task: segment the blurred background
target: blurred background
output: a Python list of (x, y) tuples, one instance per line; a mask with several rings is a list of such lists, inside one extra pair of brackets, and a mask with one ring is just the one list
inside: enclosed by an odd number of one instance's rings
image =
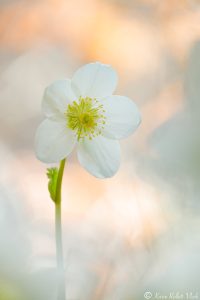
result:
[(142, 124), (132, 137), (122, 141), (122, 157), (121, 168), (115, 177), (105, 180), (97, 180), (83, 170), (77, 161), (76, 154), (71, 155), (65, 170), (63, 189), (63, 235), (65, 252), (67, 300), (132, 300), (155, 299), (160, 295), (173, 299), (200, 299), (200, 238), (199, 234), (200, 192), (200, 137), (199, 133), (200, 119), (200, 0), (0, 0), (0, 6), (0, 222), (0, 300), (55, 300), (55, 281), (54, 206), (47, 191), (46, 165), (37, 160), (34, 153), (34, 137), (36, 129), (43, 118), (41, 111), (41, 100), (44, 88), (54, 80), (72, 76), (73, 72), (83, 64), (94, 61), (111, 64), (119, 75), (119, 83), (116, 93), (128, 96), (136, 102), (142, 114)]

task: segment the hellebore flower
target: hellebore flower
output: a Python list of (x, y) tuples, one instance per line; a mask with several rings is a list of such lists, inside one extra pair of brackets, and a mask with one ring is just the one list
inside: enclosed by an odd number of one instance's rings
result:
[(77, 146), (78, 159), (81, 165), (91, 174), (99, 178), (105, 178), (113, 176), (118, 170), (120, 163), (120, 145), (118, 140), (126, 137), (133, 133), (139, 125), (141, 120), (139, 111), (135, 103), (127, 97), (116, 95), (112, 95), (117, 85), (117, 74), (110, 66), (99, 63), (90, 63), (77, 70), (71, 79), (58, 80), (46, 88), (43, 98), (42, 105), (42, 109), (46, 118), (37, 129), (35, 143), (37, 158), (46, 163), (56, 163), (67, 157), (71, 153), (75, 146)]

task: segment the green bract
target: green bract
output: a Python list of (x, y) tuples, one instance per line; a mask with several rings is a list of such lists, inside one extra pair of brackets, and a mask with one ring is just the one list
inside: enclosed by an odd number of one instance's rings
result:
[(58, 173), (58, 169), (56, 168), (48, 168), (47, 171), (47, 176), (49, 180), (48, 184), (48, 188), (50, 195), (51, 199), (55, 202), (56, 191), (57, 185)]

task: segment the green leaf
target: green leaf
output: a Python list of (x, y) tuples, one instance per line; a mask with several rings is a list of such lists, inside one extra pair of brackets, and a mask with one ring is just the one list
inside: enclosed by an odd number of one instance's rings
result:
[(49, 180), (48, 183), (48, 188), (50, 195), (51, 199), (55, 202), (57, 184), (58, 174), (58, 168), (48, 168), (47, 171), (47, 176)]

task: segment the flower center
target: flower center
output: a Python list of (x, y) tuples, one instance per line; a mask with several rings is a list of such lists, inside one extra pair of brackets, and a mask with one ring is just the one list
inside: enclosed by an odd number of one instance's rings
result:
[(101, 134), (104, 127), (105, 122), (106, 118), (104, 114), (105, 110), (103, 109), (103, 105), (99, 103), (96, 98), (93, 99), (89, 97), (80, 97), (77, 101), (73, 101), (73, 103), (68, 105), (67, 109), (65, 113), (66, 118), (67, 122), (67, 127), (76, 132), (77, 138), (79, 141), (81, 137), (82, 138), (87, 137), (90, 139), (97, 136)]

